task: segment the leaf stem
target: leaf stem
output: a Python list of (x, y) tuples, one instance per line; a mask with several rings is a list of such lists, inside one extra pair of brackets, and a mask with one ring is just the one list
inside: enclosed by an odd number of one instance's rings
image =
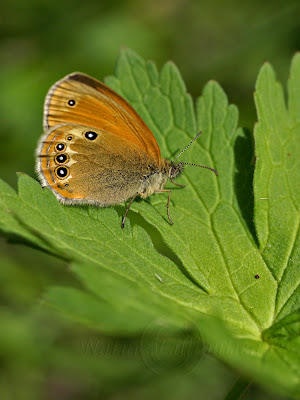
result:
[(224, 400), (235, 400), (242, 399), (252, 382), (247, 379), (244, 377), (240, 376), (234, 383), (227, 394)]

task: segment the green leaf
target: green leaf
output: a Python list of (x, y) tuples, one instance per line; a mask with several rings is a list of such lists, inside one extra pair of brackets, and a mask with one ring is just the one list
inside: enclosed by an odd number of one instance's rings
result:
[(82, 288), (62, 287), (49, 288), (46, 300), (71, 318), (108, 333), (141, 334), (153, 321), (172, 330), (182, 329), (187, 323), (199, 329), (211, 352), (249, 378), (294, 396), (300, 396), (299, 311), (299, 250), (300, 152), (299, 148), (300, 54), (293, 59), (289, 84), (289, 109), (285, 105), (283, 91), (270, 66), (264, 64), (257, 81), (255, 96), (258, 114), (258, 123), (255, 128), (255, 172), (252, 139), (250, 132), (238, 128), (238, 109), (228, 103), (225, 93), (216, 82), (208, 82), (195, 106), (174, 63), (168, 62), (159, 74), (153, 62), (146, 62), (130, 50), (123, 50), (119, 56), (115, 76), (107, 78), (106, 83), (130, 101), (155, 135), (163, 157), (173, 159), (202, 130), (202, 134), (179, 159), (218, 169), (219, 177), (204, 169), (188, 166), (178, 181), (186, 188), (174, 187), (170, 181), (166, 187), (172, 189), (170, 212), (175, 225), (170, 226), (166, 213), (167, 194), (156, 194), (144, 201), (134, 201), (123, 231), (120, 227), (121, 217), (125, 210), (124, 205), (103, 209), (89, 206), (75, 207), (61, 205), (48, 189), (43, 190), (36, 181), (26, 175), (20, 174), (18, 194), (1, 182), (0, 209), (0, 229), (7, 237), (23, 241), (71, 262), (71, 269), (81, 282)]
[(255, 220), (261, 253), (277, 284), (276, 297), (274, 303), (274, 320), (277, 321), (299, 310), (299, 275), (300, 255), (299, 251), (300, 193), (300, 170), (299, 117), (295, 110), (299, 104), (300, 84), (300, 54), (293, 59), (289, 84), (289, 113), (286, 109), (282, 88), (275, 80), (274, 73), (271, 67), (267, 63), (262, 69), (257, 84), (256, 102), (259, 116), (259, 123), (256, 127), (255, 132), (257, 155), (254, 185), (255, 195)]

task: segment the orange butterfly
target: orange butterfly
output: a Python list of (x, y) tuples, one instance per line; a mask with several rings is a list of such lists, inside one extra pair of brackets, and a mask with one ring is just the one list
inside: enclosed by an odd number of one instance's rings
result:
[[(145, 198), (154, 193), (169, 192), (167, 207), (169, 222), (173, 224), (169, 212), (171, 190), (165, 190), (164, 187), (168, 179), (179, 186), (174, 180), (183, 172), (184, 165), (189, 163), (169, 161), (161, 157), (160, 150), (156, 140), (149, 128), (128, 102), (110, 88), (90, 76), (80, 73), (72, 73), (53, 85), (47, 94), (44, 106), (44, 127), (45, 133), (38, 143), (36, 169), (43, 186), (50, 188), (58, 199), (65, 204), (93, 204), (103, 207), (121, 203), (131, 198), (122, 221), (123, 228), (127, 214), (132, 203), (137, 196)], [(200, 165), (211, 170), (218, 174), (214, 169)]]

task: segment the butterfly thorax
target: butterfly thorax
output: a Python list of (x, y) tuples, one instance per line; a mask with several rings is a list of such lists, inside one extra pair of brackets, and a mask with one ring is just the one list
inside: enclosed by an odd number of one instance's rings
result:
[(172, 180), (177, 178), (183, 171), (184, 167), (183, 163), (177, 163), (171, 162), (165, 159), (161, 159), (162, 162), (160, 168), (152, 171), (152, 173), (143, 180), (142, 186), (140, 191), (140, 195), (142, 198), (146, 198), (155, 192), (159, 191), (163, 189), (168, 179)]

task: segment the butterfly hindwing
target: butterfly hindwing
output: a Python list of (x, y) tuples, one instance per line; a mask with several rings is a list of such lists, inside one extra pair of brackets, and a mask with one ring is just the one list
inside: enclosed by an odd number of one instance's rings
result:
[(43, 185), (49, 187), (59, 199), (66, 203), (70, 202), (85, 203), (96, 203), (101, 206), (119, 203), (128, 199), (141, 190), (144, 178), (152, 173), (156, 167), (140, 148), (121, 138), (116, 143), (114, 135), (107, 132), (81, 125), (61, 124), (50, 130), (41, 138), (37, 151), (37, 170)]

